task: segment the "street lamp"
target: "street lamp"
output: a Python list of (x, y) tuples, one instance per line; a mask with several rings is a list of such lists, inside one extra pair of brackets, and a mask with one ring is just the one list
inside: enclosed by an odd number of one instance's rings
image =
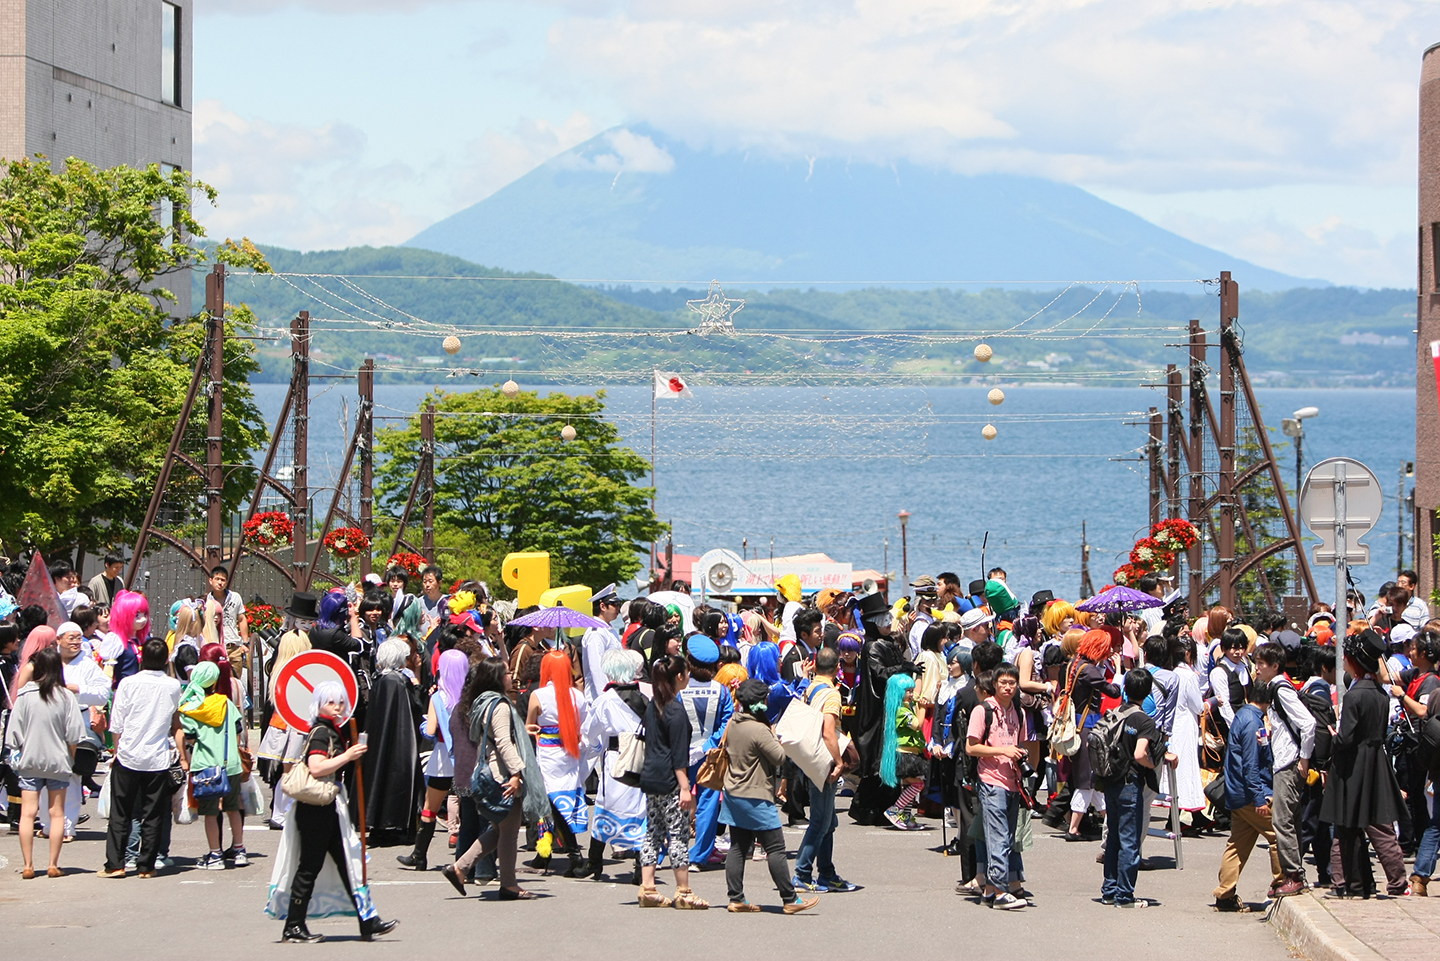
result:
[[(1283, 418), (1281, 424), (1283, 433), (1294, 440), (1296, 460), (1295, 467), (1295, 496), (1296, 510), (1299, 510), (1299, 500), (1302, 483), (1302, 453), (1304, 433), (1303, 421), (1318, 416), (1319, 412), (1318, 407), (1310, 406), (1297, 409), (1291, 418)], [(1299, 581), (1299, 557), (1302, 546), (1297, 543), (1293, 584), (1298, 587)]]
[(908, 520), (911, 516), (911, 512), (902, 509), (897, 515), (901, 525), (902, 541), (902, 580), (908, 582), (908, 551), (907, 528)]

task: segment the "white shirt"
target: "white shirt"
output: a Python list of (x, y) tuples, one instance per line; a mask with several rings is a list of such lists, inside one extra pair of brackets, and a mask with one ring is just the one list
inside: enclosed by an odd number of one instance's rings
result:
[(92, 658), (87, 657), (83, 651), (63, 667), (64, 678), (66, 685), (75, 684), (79, 690), (76, 697), (80, 707), (99, 706), (108, 702), (111, 692), (111, 681)]
[(801, 603), (794, 601), (787, 601), (782, 612), (780, 633), (777, 644), (784, 650), (788, 644), (795, 641), (796, 635), (794, 624), (794, 617), (804, 608)]
[[(239, 631), (239, 619), (244, 613), (244, 604), (243, 599), (237, 592), (227, 591), (222, 607), (222, 635), (218, 640), (227, 647), (241, 644), (242, 640)], [(213, 599), (213, 594), (209, 594), (206, 599)]]
[(170, 736), (182, 689), (179, 681), (160, 671), (145, 670), (124, 679), (117, 687), (109, 724), (119, 739), (116, 755), (117, 761), (129, 770), (150, 772), (165, 770), (170, 764)]
[[(1301, 758), (1309, 758), (1313, 751), (1316, 728), (1314, 717), (1300, 698), (1292, 683), (1286, 677), (1280, 676), (1271, 681), (1272, 703), (1267, 710), (1269, 723), (1273, 770), (1280, 771), (1289, 768)], [(1281, 710), (1277, 712), (1277, 703)]]
[(918, 662), (921, 649), (921, 643), (925, 630), (934, 623), (934, 616), (921, 612), (916, 615), (915, 620), (910, 629), (908, 637), (909, 661)]
[(1233, 723), (1236, 709), (1231, 703), (1229, 681), (1226, 668), (1236, 674), (1241, 685), (1248, 685), (1250, 681), (1247, 664), (1243, 658), (1238, 665), (1222, 655), (1215, 662), (1215, 667), (1210, 671), (1209, 678), (1212, 697), (1217, 697), (1219, 710), (1227, 725)]
[(591, 627), (584, 633), (581, 643), (584, 675), (585, 694), (590, 703), (594, 704), (604, 690), (607, 679), (603, 671), (603, 659), (606, 653), (621, 648), (620, 640), (612, 628)]

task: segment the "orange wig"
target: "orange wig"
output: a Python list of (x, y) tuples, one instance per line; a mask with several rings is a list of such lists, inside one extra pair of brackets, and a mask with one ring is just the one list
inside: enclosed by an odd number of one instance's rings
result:
[(1080, 641), (1077, 652), (1079, 656), (1097, 663), (1105, 661), (1112, 655), (1112, 635), (1104, 630), (1094, 629), (1086, 632)]
[(572, 667), (570, 658), (566, 652), (559, 650), (551, 650), (542, 656), (540, 668), (540, 686), (554, 685), (561, 741), (567, 753), (574, 757), (579, 758), (579, 743), (578, 718), (573, 698)]

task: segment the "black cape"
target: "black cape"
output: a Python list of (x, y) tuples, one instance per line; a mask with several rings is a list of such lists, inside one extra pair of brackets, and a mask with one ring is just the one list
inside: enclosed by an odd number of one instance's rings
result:
[(856, 706), (856, 726), (854, 742), (860, 757), (859, 775), (863, 777), (878, 774), (883, 736), (885, 693), (889, 678), (904, 669), (906, 662), (900, 647), (892, 637), (875, 634), (865, 642), (862, 648), (860, 667), (861, 673), (855, 694)]
[(1405, 804), (1384, 746), (1388, 726), (1389, 697), (1375, 679), (1365, 678), (1355, 683), (1345, 695), (1339, 732), (1333, 743), (1333, 753), (1320, 813), (1321, 820), (1342, 827), (1388, 826), (1400, 818)]
[(368, 735), (368, 751), (363, 757), (364, 787), (367, 829), (372, 833), (395, 834), (406, 837), (412, 834), (423, 791), (423, 783), (418, 761), (418, 733), (419, 713), (410, 690), (412, 686), (404, 674), (392, 672), (378, 675), (372, 687), (365, 729)]

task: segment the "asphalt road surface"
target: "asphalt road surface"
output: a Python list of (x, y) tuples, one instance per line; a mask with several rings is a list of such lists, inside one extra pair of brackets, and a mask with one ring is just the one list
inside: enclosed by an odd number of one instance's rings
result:
[[(377, 957), (461, 957), (478, 949), (529, 943), (548, 960), (633, 961), (638, 956), (689, 956), (702, 946), (719, 953), (774, 944), (788, 958), (956, 957), (1011, 960), (1077, 950), (1089, 956), (1190, 959), (1219, 952), (1248, 961), (1277, 961), (1294, 956), (1260, 911), (1268, 881), (1268, 853), (1258, 845), (1242, 878), (1239, 894), (1257, 908), (1254, 914), (1220, 915), (1210, 908), (1223, 839), (1215, 837), (1184, 841), (1185, 871), (1173, 869), (1171, 842), (1150, 838), (1145, 851), (1161, 868), (1141, 873), (1137, 894), (1161, 902), (1144, 911), (1125, 911), (1099, 904), (1099, 843), (1066, 843), (1037, 821), (1034, 847), (1024, 855), (1033, 906), (1014, 912), (996, 911), (953, 893), (960, 861), (933, 852), (941, 844), (938, 820), (929, 831), (908, 833), (856, 826), (842, 812), (836, 842), (836, 868), (862, 890), (821, 896), (820, 906), (799, 916), (784, 916), (763, 861), (747, 863), (747, 897), (767, 909), (761, 914), (729, 915), (722, 869), (692, 875), (693, 888), (716, 907), (697, 913), (637, 909), (627, 861), (606, 865), (612, 876), (601, 882), (522, 872), (521, 884), (543, 896), (534, 902), (497, 902), (495, 885), (472, 888), (462, 900), (435, 869), (422, 875), (399, 868), (394, 859), (406, 847), (371, 850), (371, 891), (382, 916), (402, 921), (395, 933), (368, 945), (358, 945), (354, 920), (311, 923), (327, 943), (283, 948), (323, 957), (358, 948)], [(205, 849), (201, 825), (176, 826), (172, 851), (178, 865), (152, 879), (101, 880), (105, 824), (93, 815), (63, 852), (64, 878), (38, 878), (23, 881), (17, 837), (0, 837), (0, 907), (7, 957), (194, 958), (196, 950), (231, 957), (256, 957), (280, 939), (281, 925), (262, 914), (280, 832), (261, 830), (252, 818), (245, 837), (252, 861), (246, 868), (202, 872), (189, 866)], [(443, 832), (431, 847), (432, 866), (448, 861)], [(804, 828), (785, 831), (792, 857)], [(662, 892), (673, 893), (673, 875), (661, 872)]]

